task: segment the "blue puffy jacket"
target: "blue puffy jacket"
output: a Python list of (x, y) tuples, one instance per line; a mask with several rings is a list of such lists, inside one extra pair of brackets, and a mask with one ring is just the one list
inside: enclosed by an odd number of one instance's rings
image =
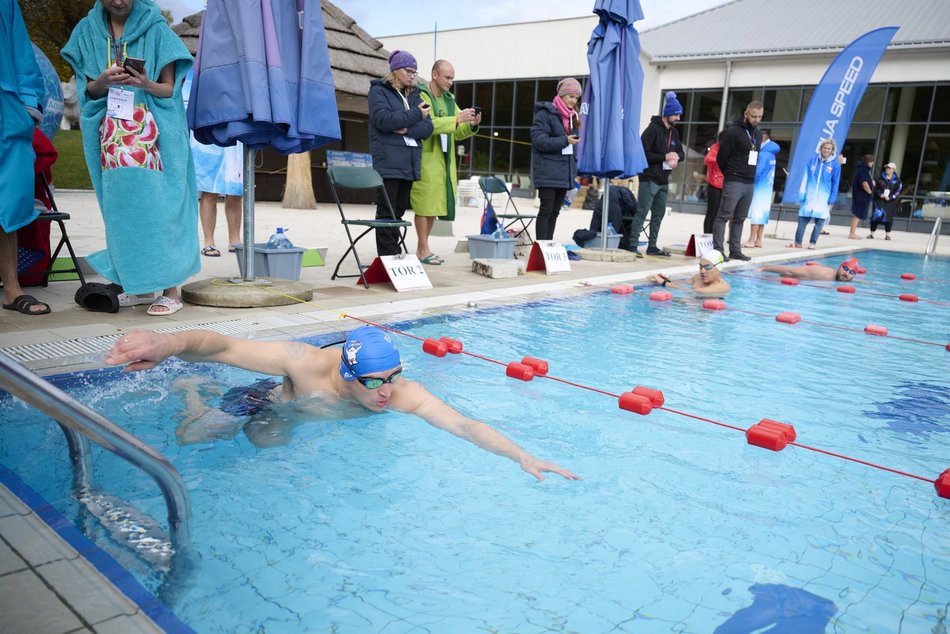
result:
[(562, 120), (553, 104), (549, 102), (538, 102), (535, 106), (535, 119), (531, 130), (532, 148), (532, 176), (534, 187), (543, 188), (571, 189), (574, 185), (574, 180), (577, 174), (575, 154), (561, 154), (562, 150), (569, 144)]
[[(432, 134), (433, 124), (429, 117), (424, 117), (418, 106), (422, 101), (418, 87), (414, 88), (407, 98), (409, 110), (399, 94), (386, 80), (377, 79), (372, 81), (368, 95), (369, 117), (369, 141), (374, 169), (385, 179), (419, 180), (421, 175), (421, 142), (414, 147), (407, 145), (404, 137), (408, 137), (421, 141)], [(394, 131), (408, 127), (408, 132), (404, 135)]]

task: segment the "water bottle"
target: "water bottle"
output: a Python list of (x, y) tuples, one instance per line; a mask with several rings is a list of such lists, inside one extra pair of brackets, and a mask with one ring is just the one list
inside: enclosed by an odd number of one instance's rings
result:
[(267, 249), (288, 249), (293, 248), (293, 244), (286, 235), (287, 229), (278, 227), (275, 234), (270, 237), (267, 243)]
[(613, 223), (608, 223), (607, 228), (607, 235), (610, 236), (614, 236), (618, 235), (612, 224)]
[(498, 223), (496, 230), (492, 234), (492, 239), (507, 239), (509, 236), (507, 232), (501, 223)]

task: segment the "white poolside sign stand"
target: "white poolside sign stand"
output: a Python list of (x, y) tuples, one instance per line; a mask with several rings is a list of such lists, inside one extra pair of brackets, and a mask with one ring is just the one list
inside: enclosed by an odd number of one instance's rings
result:
[(567, 272), (571, 272), (571, 265), (566, 250), (563, 245), (555, 241), (547, 241), (541, 240), (534, 243), (530, 252), (526, 269), (528, 271), (539, 270), (544, 270), (548, 275), (556, 273)]
[(412, 290), (432, 289), (432, 285), (423, 266), (415, 254), (400, 254), (402, 255), (380, 256), (384, 268), (397, 292)]

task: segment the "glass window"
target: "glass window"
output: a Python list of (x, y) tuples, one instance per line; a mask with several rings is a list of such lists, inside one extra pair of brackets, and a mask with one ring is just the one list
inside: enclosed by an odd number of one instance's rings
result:
[(706, 168), (704, 160), (709, 147), (715, 142), (718, 129), (718, 123), (712, 124), (707, 123), (703, 124), (691, 124), (689, 138), (683, 140), (686, 148), (686, 184), (685, 191), (687, 201), (704, 201), (706, 197), (707, 180), (706, 175)]
[(472, 103), (474, 86), (472, 82), (458, 82), (453, 85), (453, 93), (460, 108), (469, 107)]
[(537, 94), (536, 101), (552, 101), (556, 95), (557, 83), (561, 80), (557, 79), (543, 79), (537, 81)]
[(766, 121), (789, 122), (799, 121), (799, 108), (802, 90), (799, 86), (794, 88), (783, 88), (764, 91), (763, 99), (764, 109), (764, 117)]
[(755, 99), (754, 94), (752, 90), (737, 90), (730, 93), (728, 103), (728, 108), (726, 122), (727, 124), (735, 120), (744, 113), (746, 106)]
[(925, 191), (933, 191), (946, 192), (950, 191), (950, 125), (930, 125), (927, 138), (924, 148), (923, 160), (920, 175), (920, 195)]
[[(475, 175), (486, 175), (490, 173), (489, 157), (490, 145), (490, 138), (477, 137), (472, 137), (471, 153), (471, 159), (472, 173)], [(485, 134), (484, 128), (481, 134)]]
[(786, 170), (788, 166), (794, 138), (797, 133), (797, 128), (792, 127), (774, 126), (765, 126), (770, 134), (770, 139), (778, 144), (780, 149), (776, 154), (776, 165), (775, 176), (773, 186), (773, 202), (781, 202), (782, 196), (786, 181)]
[(500, 176), (508, 181), (510, 162), (511, 136), (512, 132), (511, 128), (495, 128), (492, 133), (492, 139), (491, 172)]
[(945, 84), (936, 86), (936, 96), (934, 102), (932, 114), (929, 118), (932, 122), (950, 122), (950, 107), (946, 104), (950, 103), (950, 84)]
[[(848, 136), (840, 150), (840, 154), (846, 158), (846, 162), (842, 166), (839, 191), (847, 196), (849, 200), (842, 202), (839, 208), (850, 209), (850, 198), (851, 186), (857, 164), (863, 156), (868, 155), (874, 156), (877, 141), (878, 125), (852, 125), (848, 132)], [(884, 164), (874, 159), (874, 163), (877, 168)]]
[(514, 121), (514, 126), (525, 126), (529, 127), (533, 124), (535, 97), (535, 89), (536, 81), (518, 81), (515, 88)]
[[(493, 83), (489, 82), (480, 82), (475, 84), (475, 96), (471, 104), (473, 106), (479, 106), (482, 110), (482, 126), (489, 127), (493, 126)], [(502, 114), (502, 121), (507, 121)]]
[(499, 81), (495, 83), (495, 88), (493, 108), (493, 119), (494, 125), (507, 126), (512, 124), (513, 108), (514, 82), (510, 81)]
[(887, 95), (883, 120), (887, 122), (902, 122), (909, 121), (920, 122), (927, 121), (929, 117), (930, 105), (933, 94), (933, 86), (891, 86)]
[(514, 187), (518, 187), (524, 190), (529, 190), (532, 188), (531, 177), (531, 149), (530, 130), (525, 128), (515, 128), (512, 133), (512, 146), (511, 179)]
[(693, 103), (694, 107), (690, 115), (690, 120), (695, 121), (719, 121), (722, 105), (722, 91), (696, 91)]
[(853, 121), (870, 121), (877, 122), (881, 120), (887, 89), (882, 86), (869, 86), (856, 109)]

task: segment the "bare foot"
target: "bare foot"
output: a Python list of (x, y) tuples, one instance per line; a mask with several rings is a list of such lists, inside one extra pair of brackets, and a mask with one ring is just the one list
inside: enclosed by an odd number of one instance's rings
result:
[(748, 242), (741, 245), (745, 248), (753, 248), (757, 246), (761, 246), (762, 245), (757, 245), (752, 242)]
[(754, 246), (756, 248), (763, 248), (763, 244), (760, 242), (756, 242)]
[(858, 236), (853, 234), (848, 236), (848, 239), (858, 240), (862, 239)]

